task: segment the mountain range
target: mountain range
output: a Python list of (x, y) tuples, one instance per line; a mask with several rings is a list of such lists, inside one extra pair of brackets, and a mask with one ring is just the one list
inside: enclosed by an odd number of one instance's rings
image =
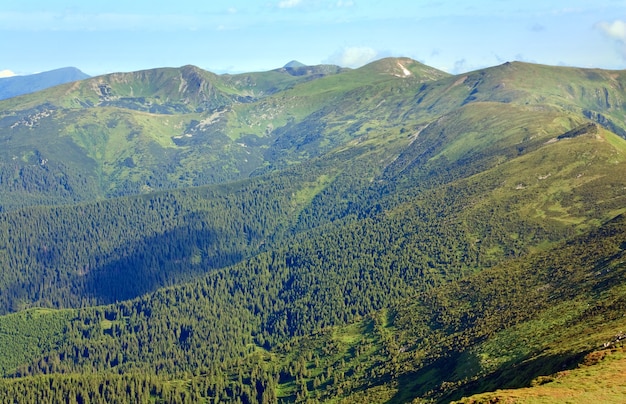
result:
[(623, 402), (626, 388), (619, 376), (626, 367), (623, 345), (626, 302), (626, 89), (626, 72), (512, 62), (454, 76), (407, 58), (385, 58), (354, 70), (331, 65), (307, 66), (295, 61), (273, 71), (217, 75), (193, 66), (111, 74), (75, 81), (0, 101), (0, 348), (0, 402), (410, 402), (585, 401)]
[(66, 83), (88, 78), (91, 77), (78, 69), (73, 67), (66, 67), (36, 74), (5, 77), (0, 77), (0, 100), (43, 90), (47, 88)]

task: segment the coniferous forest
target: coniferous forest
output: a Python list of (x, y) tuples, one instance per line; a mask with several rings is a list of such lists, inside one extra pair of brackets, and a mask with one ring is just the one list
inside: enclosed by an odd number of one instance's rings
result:
[(615, 375), (626, 368), (626, 354), (623, 348), (626, 300), (626, 72), (544, 66), (516, 62), (453, 76), (406, 58), (388, 58), (354, 70), (330, 66), (301, 66), (237, 75), (215, 75), (192, 66), (99, 76), (0, 101), (0, 342), (0, 402), (136, 403), (463, 402), (469, 403), (535, 399), (586, 401), (603, 382), (603, 401), (618, 403), (626, 398), (626, 384)]

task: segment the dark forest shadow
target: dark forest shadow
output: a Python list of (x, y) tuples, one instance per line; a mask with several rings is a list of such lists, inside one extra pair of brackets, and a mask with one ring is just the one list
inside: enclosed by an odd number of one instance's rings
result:
[(159, 288), (190, 280), (209, 271), (232, 265), (251, 255), (251, 244), (248, 239), (233, 240), (231, 236), (221, 234), (212, 229), (193, 229), (182, 227), (152, 237), (143, 239), (131, 246), (120, 246), (110, 255), (118, 258), (112, 259), (105, 257), (101, 259), (102, 265), (90, 270), (85, 274), (76, 276), (72, 283), (72, 294), (104, 304), (130, 299), (154, 291)]

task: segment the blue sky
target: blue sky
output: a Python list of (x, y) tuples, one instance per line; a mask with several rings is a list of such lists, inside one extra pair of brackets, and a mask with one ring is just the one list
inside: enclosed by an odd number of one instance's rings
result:
[(218, 73), (268, 70), (279, 67), (294, 59), (306, 64), (330, 63), (348, 67), (357, 67), (379, 58), (390, 56), (406, 56), (445, 71), (459, 73), (516, 60), (553, 65), (626, 69), (626, 0), (475, 0), (471, 1), (449, 0), (237, 0), (230, 1), (143, 0), (3, 0), (0, 6), (0, 67), (1, 75), (34, 73), (72, 65), (91, 75), (191, 64)]

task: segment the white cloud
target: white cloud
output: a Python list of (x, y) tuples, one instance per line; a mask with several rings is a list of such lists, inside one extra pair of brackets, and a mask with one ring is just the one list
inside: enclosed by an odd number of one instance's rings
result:
[(301, 4), (302, 0), (283, 0), (279, 2), (278, 7), (281, 8), (293, 8)]
[(624, 43), (626, 43), (626, 22), (619, 20), (617, 20), (611, 23), (605, 22), (601, 22), (595, 25), (599, 29), (605, 34), (611, 38), (615, 39)]
[(626, 59), (626, 22), (620, 20), (616, 20), (610, 23), (608, 22), (600, 22), (595, 25), (595, 28), (599, 29), (602, 32), (608, 37), (616, 41), (622, 58)]
[(335, 53), (328, 58), (327, 63), (336, 64), (343, 67), (359, 67), (372, 61), (378, 57), (378, 52), (371, 48), (367, 47), (347, 47)]
[(10, 70), (1, 70), (0, 73), (0, 78), (4, 78), (11, 77), (15, 76), (16, 74)]

